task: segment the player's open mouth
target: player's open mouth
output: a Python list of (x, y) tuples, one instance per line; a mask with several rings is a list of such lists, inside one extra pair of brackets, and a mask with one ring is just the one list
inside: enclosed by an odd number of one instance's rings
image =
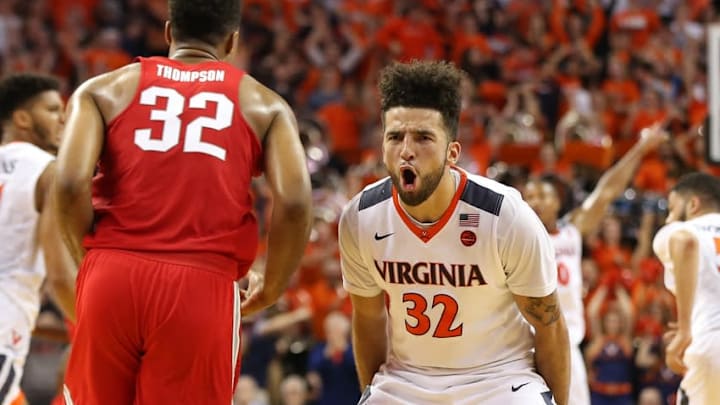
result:
[(402, 187), (403, 191), (414, 191), (416, 188), (416, 184), (417, 175), (414, 170), (410, 167), (404, 167), (400, 169), (402, 182)]

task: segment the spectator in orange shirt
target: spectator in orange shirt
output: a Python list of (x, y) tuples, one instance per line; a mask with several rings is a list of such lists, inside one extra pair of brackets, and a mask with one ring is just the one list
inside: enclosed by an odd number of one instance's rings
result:
[(110, 71), (117, 69), (130, 63), (132, 59), (121, 47), (122, 36), (118, 30), (113, 28), (106, 28), (99, 32), (96, 36), (91, 47), (84, 52), (83, 58), (85, 71), (84, 70), (85, 77), (92, 77)]
[(460, 22), (459, 27), (455, 32), (453, 36), (452, 49), (452, 60), (457, 64), (462, 63), (463, 57), (470, 49), (480, 53), (482, 57), (489, 58), (492, 56), (492, 51), (485, 36), (479, 30), (477, 19), (471, 14), (463, 14), (459, 16)]
[[(327, 103), (317, 110), (316, 114), (318, 118), (326, 127), (329, 140), (330, 151), (334, 154), (342, 158), (345, 163), (351, 164), (355, 164), (359, 163), (361, 155), (360, 150), (360, 129), (361, 107), (358, 103), (360, 98), (356, 83), (346, 83), (342, 85), (340, 99)], [(312, 104), (313, 98), (310, 99)]]
[(623, 116), (627, 113), (631, 104), (640, 99), (640, 90), (637, 83), (628, 76), (627, 68), (627, 64), (617, 57), (613, 57), (609, 62), (608, 71), (608, 78), (603, 82), (602, 87), (603, 92), (608, 96), (608, 104), (616, 114)]
[(630, 107), (630, 111), (623, 130), (623, 138), (629, 139), (640, 134), (641, 130), (648, 127), (658, 122), (664, 122), (668, 117), (668, 112), (665, 105), (665, 101), (662, 94), (654, 89), (650, 88), (643, 89), (640, 101)]
[(551, 31), (559, 43), (564, 44), (574, 43), (580, 40), (584, 42), (591, 49), (595, 47), (605, 28), (606, 20), (602, 6), (595, 1), (585, 2), (582, 8), (578, 1), (560, 0), (555, 0), (549, 15)]
[(419, 7), (411, 7), (402, 18), (390, 18), (376, 34), (376, 39), (379, 45), (390, 53), (394, 59), (405, 62), (413, 60), (439, 59), (444, 56), (443, 42), (442, 38), (433, 25), (431, 16), (426, 9)]
[(633, 47), (638, 50), (645, 45), (650, 37), (660, 26), (660, 20), (657, 13), (654, 9), (645, 7), (643, 3), (639, 0), (628, 0), (628, 7), (624, 10), (617, 13), (612, 17), (610, 27), (611, 31), (618, 31), (623, 30), (631, 33)]
[(572, 165), (563, 159), (558, 157), (557, 152), (553, 143), (546, 142), (541, 147), (539, 159), (535, 161), (531, 167), (531, 176), (539, 177), (545, 174), (554, 174), (566, 181), (572, 181), (573, 171)]

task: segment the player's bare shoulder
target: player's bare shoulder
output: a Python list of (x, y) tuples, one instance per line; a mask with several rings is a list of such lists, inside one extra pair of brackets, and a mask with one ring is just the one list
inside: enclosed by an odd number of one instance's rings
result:
[(101, 113), (106, 123), (110, 122), (126, 109), (134, 99), (141, 79), (141, 67), (140, 63), (133, 63), (115, 70), (99, 75), (88, 80), (79, 87), (75, 92), (90, 96), (96, 104)]
[(250, 75), (245, 74), (240, 82), (238, 99), (240, 111), (248, 124), (257, 135), (261, 142), (273, 122), (278, 115), (284, 114), (288, 114), (294, 117), (290, 107), (284, 99), (278, 94), (262, 84)]

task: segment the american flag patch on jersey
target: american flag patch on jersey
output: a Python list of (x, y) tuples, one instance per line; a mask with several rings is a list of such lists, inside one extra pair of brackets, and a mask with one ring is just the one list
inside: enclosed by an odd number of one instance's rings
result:
[(478, 214), (465, 214), (461, 213), (459, 216), (459, 226), (464, 227), (478, 227), (479, 225), (479, 221), (480, 215)]

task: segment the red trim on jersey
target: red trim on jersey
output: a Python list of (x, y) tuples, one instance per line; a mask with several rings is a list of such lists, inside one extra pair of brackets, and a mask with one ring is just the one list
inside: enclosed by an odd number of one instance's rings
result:
[(401, 206), (396, 188), (392, 187), (392, 199), (397, 212), (402, 220), (408, 228), (412, 232), (425, 243), (429, 242), (437, 233), (439, 233), (451, 218), (456, 208), (458, 202), (465, 188), (467, 181), (467, 174), (462, 170), (458, 170), (453, 167), (460, 175), (460, 181), (453, 198), (450, 204), (439, 220), (433, 225), (428, 228), (423, 228), (419, 226), (412, 220)]

